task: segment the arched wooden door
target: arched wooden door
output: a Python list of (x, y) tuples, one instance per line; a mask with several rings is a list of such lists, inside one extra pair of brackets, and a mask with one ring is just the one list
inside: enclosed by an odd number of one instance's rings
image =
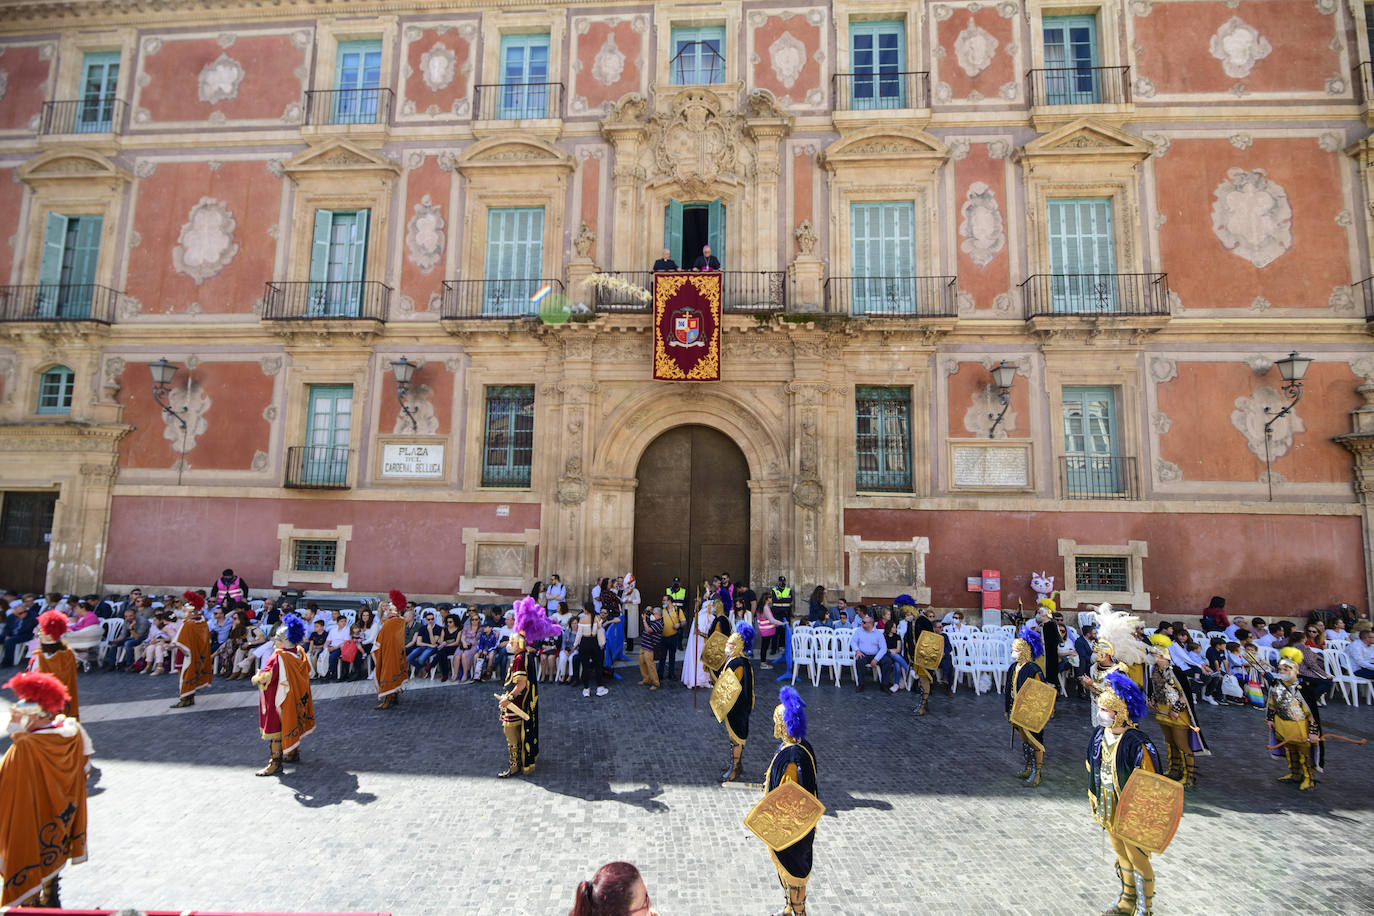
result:
[(664, 432), (648, 446), (638, 462), (635, 505), (634, 570), (644, 603), (658, 602), (674, 577), (680, 578), (690, 600), (695, 599), (697, 584), (712, 575), (727, 571), (735, 582), (749, 582), (749, 466), (741, 450), (725, 434), (706, 426), (681, 426)]

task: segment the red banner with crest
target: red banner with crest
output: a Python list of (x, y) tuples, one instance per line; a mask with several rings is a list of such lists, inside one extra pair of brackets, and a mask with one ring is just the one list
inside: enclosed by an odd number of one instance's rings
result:
[(718, 272), (660, 272), (654, 275), (653, 304), (654, 330), (654, 357), (653, 378), (657, 380), (692, 381), (719, 381), (721, 376), (722, 275)]

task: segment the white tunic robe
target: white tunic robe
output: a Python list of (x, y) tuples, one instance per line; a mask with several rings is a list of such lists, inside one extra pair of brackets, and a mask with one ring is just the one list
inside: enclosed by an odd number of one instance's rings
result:
[(694, 623), (691, 627), (686, 645), (682, 679), (686, 687), (710, 687), (710, 682), (706, 671), (701, 661), (701, 655), (705, 640), (704, 636), (714, 619), (714, 615), (708, 607), (704, 606), (697, 611)]

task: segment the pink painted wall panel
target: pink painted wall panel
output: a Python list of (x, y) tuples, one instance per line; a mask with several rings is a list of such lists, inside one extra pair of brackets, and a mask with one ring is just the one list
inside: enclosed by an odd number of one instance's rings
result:
[(47, 83), (53, 61), (42, 59), (40, 46), (0, 46), (3, 50), (0, 60), (0, 73), (5, 74), (6, 90), (0, 97), (0, 130), (26, 130), (32, 118), (41, 114), (43, 102), (47, 100)]
[(1007, 245), (1008, 211), (1004, 160), (990, 158), (988, 144), (971, 144), (968, 157), (955, 163), (956, 201), (959, 207), (956, 223), (960, 243), (957, 254), (959, 289), (973, 296), (976, 308), (991, 309), (996, 295), (1010, 292), (1009, 253)]
[[(13, 180), (15, 169), (0, 169), (0, 240), (15, 238), (17, 245), (24, 245), (24, 240), (19, 234), (19, 217), (25, 186)], [(0, 243), (0, 285), (7, 285), (10, 281), (10, 272), (18, 254), (9, 244)]]
[[(445, 273), (448, 241), (452, 233), (460, 231), (449, 208), (450, 175), (440, 168), (436, 157), (427, 157), (422, 166), (409, 172), (407, 178), (407, 206), (404, 212), (405, 226), (403, 230), (406, 255), (402, 260), (400, 294), (412, 298), (416, 311), (430, 311), (431, 298), (440, 296)], [(435, 224), (432, 218), (435, 207), (443, 221), (442, 236), (435, 232)]]
[(408, 45), (407, 62), (412, 74), (405, 84), (406, 100), (414, 104), (417, 113), (457, 114), (453, 109), (456, 102), (466, 98), (469, 92), (469, 76), (465, 69), (470, 66), (471, 44), (453, 28), (426, 29), (419, 38)]
[(587, 32), (576, 36), (576, 59), (582, 66), (576, 82), (576, 94), (585, 101), (587, 109), (597, 109), (606, 102), (614, 103), (627, 93), (638, 91), (642, 74), (637, 62), (645, 59), (644, 37), (635, 31), (632, 22), (624, 21), (612, 26), (606, 22), (589, 22)]
[[(289, 35), (282, 35), (240, 36), (227, 49), (211, 38), (179, 41), (167, 38), (158, 53), (144, 56), (143, 67), (149, 81), (139, 98), (139, 106), (149, 112), (152, 121), (199, 121), (208, 119), (212, 112), (220, 112), (228, 119), (279, 119), (290, 104), (304, 102), (301, 79), (296, 70), (308, 65), (307, 51), (294, 46)], [(223, 56), (238, 63), (242, 70), (242, 77), (230, 98), (211, 102), (202, 98), (201, 73)]]
[[(997, 98), (1001, 88), (1008, 83), (1018, 83), (1018, 93), (1024, 93), (1024, 87), (1014, 68), (1014, 59), (1006, 50), (1015, 45), (1016, 17), (1003, 18), (994, 6), (988, 5), (976, 12), (956, 9), (949, 19), (937, 24), (939, 45), (946, 53), (939, 66), (939, 81), (950, 86), (952, 99), (966, 99), (974, 92), (984, 98)], [(963, 52), (962, 62), (959, 53), (961, 48)]]
[[(136, 428), (120, 442), (120, 466), (131, 468), (169, 468), (178, 459), (183, 440), (189, 447), (184, 456), (194, 469), (250, 470), (255, 452), (269, 450), (271, 425), (262, 413), (272, 404), (274, 379), (264, 374), (258, 362), (215, 363), (201, 362), (193, 371), (182, 366), (171, 386), (184, 392), (189, 379), (192, 384), (192, 398), (174, 403), (173, 407), (189, 406), (188, 427), (198, 431), (184, 441), (178, 431), (169, 439), (162, 409), (153, 399), (151, 376), (146, 362), (129, 363), (121, 379), (120, 402), (124, 405), (123, 420)], [(195, 420), (198, 416), (203, 422), (203, 431)]]
[(511, 502), (509, 517), (497, 517), (495, 504), (349, 501), (344, 499), (200, 499), (176, 497), (119, 496), (113, 499), (105, 580), (110, 583), (207, 586), (224, 566), (233, 567), (253, 588), (268, 588), (279, 559), (278, 523), (290, 523), (299, 528), (331, 529), (341, 525), (353, 525), (353, 536), (347, 547), (348, 592), (382, 593), (392, 588), (418, 594), (456, 594), (466, 555), (460, 535), (465, 526), (488, 532), (516, 532), (539, 527), (539, 505)]
[(1211, 595), (1224, 595), (1231, 614), (1269, 616), (1305, 613), (1306, 609), (1344, 602), (1366, 610), (1361, 524), (1358, 517), (1083, 513), (977, 512), (849, 509), (845, 517), (845, 533), (871, 540), (903, 540), (916, 536), (929, 536), (931, 549), (925, 569), (935, 607), (977, 607), (977, 594), (966, 591), (966, 578), (985, 568), (1002, 571), (1003, 606), (1014, 606), (1018, 594), (1025, 604), (1034, 604), (1029, 582), (1032, 571), (1049, 571), (1062, 580), (1063, 560), (1057, 555), (1056, 538), (1070, 538), (1081, 544), (1124, 544), (1131, 539), (1148, 541), (1150, 556), (1143, 561), (1144, 584), (1152, 596), (1152, 612), (1174, 615), (1198, 615)]
[(804, 16), (796, 14), (770, 16), (762, 25), (754, 29), (753, 42), (758, 62), (753, 65), (753, 86), (771, 91), (779, 99), (787, 98), (796, 103), (805, 102), (809, 93), (822, 91), (820, 64), (814, 57), (821, 46), (821, 31), (819, 26), (811, 25)]
[[(185, 314), (193, 301), (206, 313), (250, 313), (270, 281), (276, 242), (266, 231), (277, 223), (282, 185), (261, 162), (225, 162), (212, 169), (211, 163), (161, 163), (151, 178), (140, 180), (135, 226), (140, 243), (130, 250), (126, 293), (142, 303), (144, 314)], [(197, 284), (194, 276), (176, 270), (172, 256), (193, 209), (206, 198), (223, 203), (234, 219), (233, 241), (239, 246), (229, 263)], [(215, 219), (202, 228), (222, 234), (223, 224)], [(188, 235), (187, 246), (198, 244)], [(220, 251), (215, 242), (209, 250)]]

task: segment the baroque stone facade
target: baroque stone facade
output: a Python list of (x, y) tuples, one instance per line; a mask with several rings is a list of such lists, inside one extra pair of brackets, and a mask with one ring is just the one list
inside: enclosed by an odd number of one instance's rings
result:
[[(65, 590), (202, 585), (226, 564), (260, 585), (498, 599), (556, 571), (576, 589), (654, 557), (644, 522), (662, 495), (639, 463), (659, 435), (689, 424), (723, 432), (748, 465), (741, 551), (681, 570), (684, 581), (725, 562), (757, 585), (784, 574), (798, 588), (882, 601), (904, 590), (942, 607), (976, 605), (966, 579), (997, 568), (1010, 606), (1035, 569), (1065, 569), (1065, 594), (1109, 598), (1143, 611), (1192, 611), (1214, 593), (1269, 615), (1345, 600), (1367, 609), (1371, 587), (1368, 398), (1374, 366), (1367, 329), (1374, 176), (1369, 85), (1350, 84), (1348, 63), (1370, 60), (1364, 6), (1159, 0), (1130, 4), (835, 1), (782, 8), (615, 4), (508, 11), (477, 3), (395, 5), (377, 19), (326, 19), (305, 2), (285, 21), (252, 6), (178, 0), (151, 19), (131, 7), (61, 1), (14, 11), (0, 35), (0, 349), (0, 491), (58, 494), (44, 586)], [(650, 381), (649, 266), (667, 246), (688, 265), (707, 239), (724, 265), (723, 381), (693, 385)], [(1097, 18), (1098, 66), (1059, 85), (1047, 69), (1046, 27), (1068, 8)], [(44, 292), (52, 219), (93, 232), (89, 300)], [(79, 96), (88, 54), (120, 56), (106, 123), (60, 121)], [(880, 78), (861, 72), (851, 22), (877, 20), (901, 36), (901, 74)], [(505, 84), (503, 35), (547, 36), (548, 80)], [(340, 93), (340, 48), (370, 41), (381, 83)], [(719, 65), (685, 67), (674, 29), (718, 29)], [(1275, 363), (1293, 350), (1313, 359), (1300, 405), (1289, 414)], [(299, 544), (334, 542), (336, 570), (297, 569)], [(162, 409), (147, 366), (162, 356), (178, 366)], [(711, 537), (674, 516), (693, 552), (710, 558)], [(1017, 370), (1004, 402), (991, 371), (1004, 360)], [(393, 362), (415, 366), (407, 397), (397, 398)], [(49, 390), (59, 369), (71, 370), (69, 404)], [(693, 500), (718, 492), (708, 474)]]

